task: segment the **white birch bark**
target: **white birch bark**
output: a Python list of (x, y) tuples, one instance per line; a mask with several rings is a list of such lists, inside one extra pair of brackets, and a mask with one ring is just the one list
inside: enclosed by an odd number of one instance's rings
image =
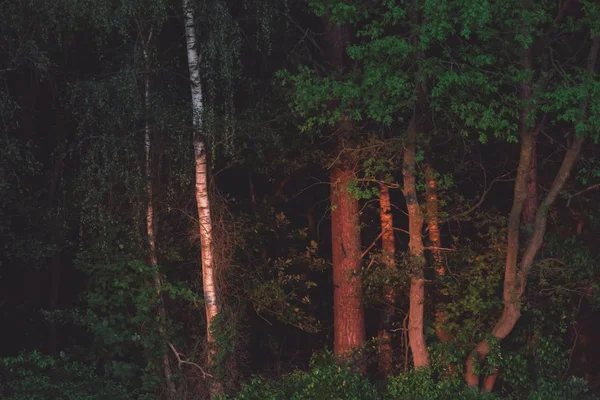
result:
[(214, 346), (214, 339), (210, 329), (213, 318), (218, 314), (218, 306), (214, 272), (213, 239), (208, 184), (207, 149), (202, 133), (203, 100), (200, 73), (200, 66), (201, 58), (197, 49), (197, 42), (193, 6), (190, 0), (183, 0), (185, 30), (192, 102), (194, 132), (193, 141), (195, 160), (195, 192), (198, 210), (199, 228), (199, 233), (201, 244), (201, 253), (203, 285), (207, 324), (208, 366), (210, 368), (215, 351)]

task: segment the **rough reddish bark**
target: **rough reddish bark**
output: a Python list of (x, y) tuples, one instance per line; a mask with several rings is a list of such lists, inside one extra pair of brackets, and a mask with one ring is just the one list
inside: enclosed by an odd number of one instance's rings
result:
[[(525, 122), (530, 111), (525, 106), (521, 114), (521, 148), (519, 164), (515, 185), (514, 199), (508, 223), (508, 241), (504, 283), (504, 292), (503, 297), (504, 307), (500, 318), (492, 330), (492, 335), (499, 340), (504, 339), (513, 329), (520, 316), (521, 302), (526, 286), (528, 274), (538, 252), (542, 245), (546, 228), (549, 208), (553, 204), (568, 178), (580, 152), (585, 136), (581, 135), (575, 137), (571, 145), (568, 149), (548, 193), (536, 210), (533, 231), (520, 262), (518, 264), (520, 218), (527, 195), (527, 181), (531, 160), (533, 137)], [(476, 356), (483, 361), (491, 349), (487, 340), (482, 340), (475, 348), (467, 359), (465, 380), (470, 387), (479, 387), (479, 377), (474, 371), (474, 361)], [(588, 57), (587, 68), (588, 73), (594, 73), (594, 69), (600, 44), (600, 37), (594, 37)], [(484, 390), (491, 391), (497, 374), (493, 374), (484, 381)], [(525, 50), (523, 60), (523, 68), (531, 68), (531, 51)], [(521, 96), (530, 96), (531, 87), (530, 83), (523, 83), (521, 90)], [(583, 103), (581, 108), (587, 111), (587, 104)]]
[(415, 111), (410, 121), (407, 134), (407, 140), (403, 156), (403, 192), (407, 206), (409, 221), (409, 252), (411, 272), (409, 316), (408, 330), (409, 334), (409, 343), (413, 356), (413, 360), (415, 368), (425, 367), (430, 365), (429, 353), (426, 345), (424, 333), (424, 309), (425, 293), (424, 266), (425, 262), (424, 255), (424, 247), (422, 239), (422, 230), (424, 219), (417, 197), (415, 172), (416, 168), (416, 144), (418, 132), (418, 125), (419, 113)]
[[(380, 215), (382, 235), (381, 233), (383, 256), (383, 261), (387, 268), (395, 269), (395, 240), (393, 228), (393, 219), (391, 211), (391, 203), (389, 189), (387, 185), (381, 185), (379, 197), (380, 203)], [(384, 288), (385, 292), (384, 295), (386, 303), (384, 310), (384, 318), (382, 330), (379, 333), (379, 370), (388, 376), (392, 371), (393, 363), (393, 359), (390, 330), (390, 323), (394, 314), (394, 309), (395, 295), (392, 288)]]
[(334, 353), (343, 356), (365, 344), (364, 315), (362, 300), (362, 287), (359, 275), (361, 262), (361, 248), (358, 213), (359, 209), (358, 200), (348, 192), (349, 183), (354, 179), (354, 174), (350, 169), (334, 168), (331, 172), (331, 204), (333, 278), (334, 290)]
[[(350, 352), (359, 348), (365, 343), (364, 312), (362, 301), (362, 285), (359, 275), (361, 260), (361, 247), (359, 225), (359, 209), (358, 200), (347, 191), (351, 180), (355, 179), (353, 167), (349, 161), (341, 157), (338, 165), (333, 168), (330, 175), (331, 191), (332, 252), (333, 270), (334, 296), (334, 353), (341, 356), (347, 356)], [(349, 41), (350, 34), (348, 26), (339, 26), (325, 17), (326, 30), (325, 35), (327, 46), (327, 58), (330, 65), (336, 69), (343, 70), (347, 64), (347, 58), (345, 48)], [(335, 151), (341, 151), (344, 140), (352, 134), (351, 126), (343, 114), (336, 132), (338, 147)]]

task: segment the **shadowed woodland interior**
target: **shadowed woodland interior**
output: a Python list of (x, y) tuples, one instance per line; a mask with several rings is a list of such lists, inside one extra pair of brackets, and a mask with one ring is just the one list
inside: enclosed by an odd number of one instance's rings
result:
[(304, 1), (234, 0), (10, 1), (0, 2), (0, 320), (0, 397), (4, 399), (239, 399), (594, 399), (600, 397), (600, 208), (600, 4), (594, 0), (308, 0)]

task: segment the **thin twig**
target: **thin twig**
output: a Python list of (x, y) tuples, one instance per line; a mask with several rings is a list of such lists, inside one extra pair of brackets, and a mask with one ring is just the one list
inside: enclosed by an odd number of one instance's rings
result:
[(407, 234), (410, 235), (410, 232), (407, 231), (403, 229), (395, 227), (393, 227), (393, 230), (399, 231)]
[(498, 177), (491, 181), (489, 186), (485, 189), (477, 203), (467, 210), (453, 217), (452, 219), (456, 220), (468, 215), (479, 207), (484, 201), (487, 195), (491, 190), (494, 184), (494, 183), (501, 182), (511, 181), (514, 179), (500, 179), (513, 173), (514, 170), (502, 175)]
[(361, 255), (361, 259), (364, 258), (365, 255), (369, 253), (369, 251), (373, 248), (376, 243), (382, 236), (384, 232), (382, 230), (380, 233), (372, 243)]
[(590, 186), (584, 189), (579, 191), (572, 195), (569, 195), (569, 198), (567, 203), (567, 207), (569, 207), (570, 203), (572, 198), (576, 197), (586, 192), (600, 187), (600, 183), (598, 183)]
[(167, 343), (175, 355), (177, 359), (178, 362), (178, 366), (180, 369), (182, 364), (186, 364), (190, 365), (199, 369), (202, 374), (203, 378), (205, 379), (208, 377), (213, 377), (212, 375), (204, 371), (204, 369), (199, 365), (193, 362), (182, 360), (181, 357), (183, 354), (179, 353), (171, 343)]
[(427, 246), (423, 248), (429, 250), (434, 250), (451, 251), (455, 251), (455, 249), (453, 248), (448, 248), (433, 246)]

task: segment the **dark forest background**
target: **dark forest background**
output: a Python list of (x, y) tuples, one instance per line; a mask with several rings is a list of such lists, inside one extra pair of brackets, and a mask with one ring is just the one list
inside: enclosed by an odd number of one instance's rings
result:
[[(596, 60), (600, 42), (600, 6), (595, 0), (282, 0), (191, 0), (204, 104), (199, 126), (193, 114), (185, 8), (180, 0), (0, 0), (0, 397), (4, 399), (492, 399), (584, 399), (600, 394), (599, 251), (600, 217), (600, 68)], [(198, 209), (194, 146), (200, 138), (206, 146), (213, 254), (218, 314), (209, 320)]]

